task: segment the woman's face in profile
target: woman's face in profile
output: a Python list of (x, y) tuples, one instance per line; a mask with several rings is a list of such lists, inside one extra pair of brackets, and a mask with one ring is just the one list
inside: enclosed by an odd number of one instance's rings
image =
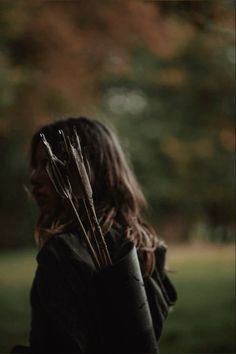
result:
[(46, 168), (49, 161), (47, 153), (44, 147), (42, 142), (39, 142), (34, 158), (34, 165), (31, 170), (30, 177), (30, 182), (32, 186), (32, 192), (34, 197), (41, 212), (46, 213), (54, 213), (59, 201), (59, 197), (47, 173)]

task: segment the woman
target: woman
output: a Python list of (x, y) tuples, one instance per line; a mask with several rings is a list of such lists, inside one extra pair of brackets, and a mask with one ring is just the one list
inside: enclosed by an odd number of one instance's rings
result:
[[(141, 211), (145, 204), (145, 199), (126, 161), (120, 146), (114, 134), (102, 124), (97, 121), (82, 117), (57, 121), (42, 128), (33, 136), (31, 148), (31, 177), (32, 191), (39, 208), (39, 216), (35, 231), (35, 237), (39, 250), (37, 257), (38, 265), (31, 292), (32, 317), (29, 348), (15, 347), (12, 352), (49, 353), (53, 352), (76, 353), (94, 353), (105, 352), (106, 340), (103, 329), (103, 319), (93, 281), (96, 268), (83, 240), (78, 232), (78, 225), (70, 206), (61, 196), (48, 173), (49, 156), (42, 141), (42, 136), (46, 138), (55, 155), (63, 162), (66, 158), (66, 150), (65, 145), (58, 135), (58, 131), (63, 131), (64, 135), (73, 138), (75, 130), (79, 137), (82, 151), (87, 161), (86, 167), (93, 193), (93, 199), (97, 217), (105, 239), (112, 260), (117, 259), (122, 246), (127, 240), (131, 240), (137, 248), (141, 270), (143, 275), (157, 341), (160, 337), (163, 321), (167, 315), (169, 307), (176, 301), (176, 293), (164, 271), (165, 246), (159, 243), (154, 230), (142, 220)], [(76, 174), (72, 170), (73, 188), (77, 189), (73, 198), (74, 202), (86, 231), (89, 232), (89, 226), (81, 196), (82, 195), (80, 183), (75, 180)], [(110, 348), (109, 353), (114, 352)]]

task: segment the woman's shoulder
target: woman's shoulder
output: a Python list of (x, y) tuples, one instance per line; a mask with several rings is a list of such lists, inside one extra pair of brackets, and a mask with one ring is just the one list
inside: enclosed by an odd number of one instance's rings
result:
[[(85, 242), (78, 233), (72, 232), (66, 232), (57, 234), (48, 239), (43, 246), (39, 251), (36, 257), (38, 264), (52, 264), (61, 263), (76, 266), (82, 267), (89, 268), (92, 272), (96, 270), (93, 260), (88, 250), (88, 248)], [(124, 241), (122, 235), (122, 229), (116, 225), (113, 225), (110, 229), (105, 236), (105, 240), (109, 251), (112, 258), (115, 258), (117, 252), (121, 246)]]
[(45, 259), (51, 256), (52, 258), (53, 254), (56, 258), (58, 256), (65, 251), (66, 241), (65, 241), (69, 236), (69, 234), (64, 233), (62, 234), (57, 234), (52, 236), (47, 240), (46, 241), (40, 249), (36, 257), (36, 258), (39, 264), (41, 262)]
[(93, 262), (85, 244), (81, 239), (78, 234), (72, 233), (62, 233), (53, 236), (45, 243), (38, 253), (36, 257), (38, 263), (40, 264), (54, 262), (56, 261), (60, 263), (81, 264), (85, 264), (92, 269), (94, 268)]

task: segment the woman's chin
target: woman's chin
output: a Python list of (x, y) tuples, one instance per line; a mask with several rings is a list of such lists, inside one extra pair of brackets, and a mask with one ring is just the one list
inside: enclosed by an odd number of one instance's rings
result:
[(46, 214), (50, 214), (52, 211), (52, 207), (49, 205), (45, 203), (40, 202), (36, 203), (38, 204), (38, 207), (41, 213)]
[(51, 209), (50, 209), (46, 207), (42, 208), (40, 208), (41, 213), (46, 214), (51, 214)]

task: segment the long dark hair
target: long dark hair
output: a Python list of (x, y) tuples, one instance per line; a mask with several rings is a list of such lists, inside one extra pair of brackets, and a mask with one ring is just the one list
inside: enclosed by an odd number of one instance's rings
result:
[[(35, 133), (32, 139), (31, 150), (31, 166), (34, 165), (35, 156), (38, 144), (40, 140), (40, 133), (44, 133), (53, 148), (54, 153), (61, 155), (61, 148), (58, 137), (58, 130), (62, 129), (66, 135), (72, 136), (74, 127), (79, 136), (83, 153), (86, 155), (90, 168), (89, 172), (96, 212), (102, 229), (105, 235), (113, 225), (119, 225), (123, 237), (132, 240), (142, 255), (143, 262), (142, 269), (144, 275), (151, 274), (154, 264), (154, 253), (158, 240), (155, 231), (141, 219), (141, 212), (146, 203), (144, 196), (125, 158), (124, 154), (114, 133), (98, 121), (82, 117), (79, 118), (70, 118), (63, 120), (57, 121), (43, 127)], [(72, 226), (73, 222), (71, 222), (67, 211), (56, 220), (51, 220), (47, 227), (46, 234), (50, 236)], [(38, 222), (36, 229), (39, 239), (41, 234), (45, 234), (45, 228), (42, 223), (43, 215), (41, 215)]]

